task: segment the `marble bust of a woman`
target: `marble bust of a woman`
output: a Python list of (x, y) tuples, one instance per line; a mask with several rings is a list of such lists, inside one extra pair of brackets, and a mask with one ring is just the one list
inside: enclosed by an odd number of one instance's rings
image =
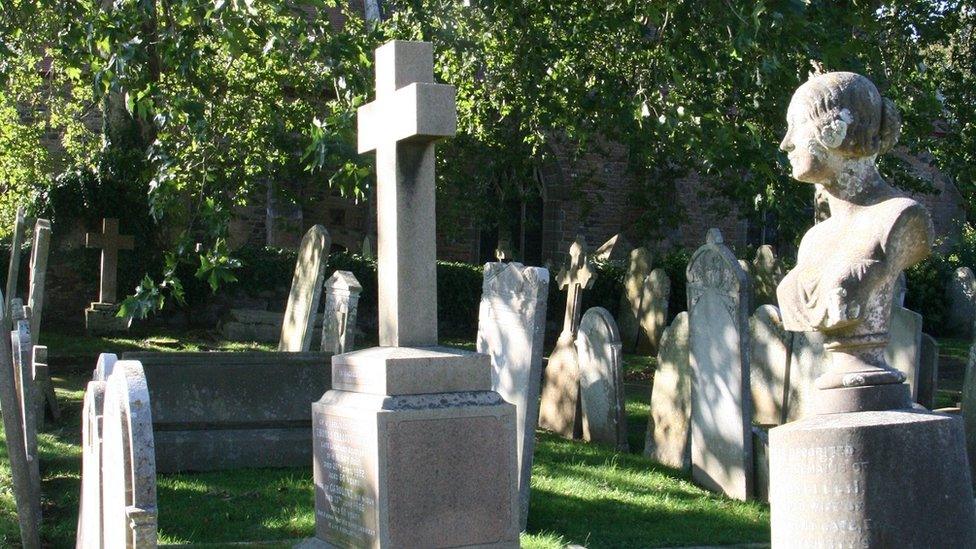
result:
[(824, 334), (830, 363), (827, 372), (816, 381), (821, 389), (848, 388), (901, 383), (905, 377), (885, 364), (883, 352), (888, 339), (888, 327), (894, 284), (900, 272), (929, 255), (934, 235), (930, 216), (923, 206), (888, 185), (876, 169), (876, 158), (894, 147), (900, 132), (901, 119), (895, 105), (882, 97), (873, 83), (863, 76), (845, 71), (814, 76), (794, 93), (787, 112), (788, 130), (780, 148), (788, 153), (793, 179), (819, 186), (829, 203), (830, 217), (810, 229), (801, 240), (796, 266), (776, 288), (785, 327), (792, 331), (818, 331)]

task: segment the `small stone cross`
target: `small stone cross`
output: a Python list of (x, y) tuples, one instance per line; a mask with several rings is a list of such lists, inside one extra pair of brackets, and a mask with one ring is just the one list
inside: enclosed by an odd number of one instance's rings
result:
[(582, 237), (577, 237), (570, 248), (570, 257), (569, 264), (561, 269), (556, 278), (559, 288), (567, 290), (567, 302), (562, 333), (560, 337), (565, 337), (569, 335), (575, 337), (580, 317), (581, 294), (583, 289), (589, 289), (596, 277), (594, 270), (585, 253), (585, 242)]
[(360, 153), (376, 151), (377, 202), (379, 337), (379, 346), (425, 346), (437, 344), (435, 198), (435, 140), (456, 134), (455, 89), (451, 86), (433, 83), (433, 45), (425, 42), (391, 41), (376, 50), (376, 100), (358, 109), (358, 148)]
[(119, 225), (118, 219), (112, 218), (104, 218), (102, 233), (86, 233), (86, 248), (101, 248), (101, 271), (99, 303), (115, 303), (116, 299), (117, 282), (118, 250), (134, 250), (134, 240), (132, 235), (120, 235), (118, 231)]

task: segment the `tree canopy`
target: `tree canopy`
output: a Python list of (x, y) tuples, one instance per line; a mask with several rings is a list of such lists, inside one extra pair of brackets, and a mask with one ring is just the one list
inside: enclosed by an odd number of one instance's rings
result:
[[(370, 197), (371, 159), (355, 155), (355, 109), (372, 97), (372, 49), (390, 38), (431, 40), (435, 45), (437, 78), (458, 87), (459, 135), (441, 148), (438, 187), (447, 199), (437, 205), (444, 224), (476, 211), (481, 223), (498, 223), (499, 207), (481, 207), (530, 192), (532, 173), (544, 160), (555, 140), (580, 153), (613, 142), (624, 146), (635, 184), (630, 199), (643, 210), (636, 229), (651, 239), (681, 219), (673, 197), (676, 181), (693, 171), (719, 183), (713, 188), (746, 215), (766, 218), (772, 212), (787, 240), (808, 224), (812, 190), (789, 181), (785, 156), (776, 149), (785, 129), (785, 110), (792, 91), (814, 71), (849, 70), (866, 74), (901, 108), (905, 121), (901, 143), (912, 153), (927, 152), (972, 205), (976, 194), (973, 6), (966, 2), (769, 0), (606, 0), (601, 2), (498, 0), (391, 0), (382, 3), (384, 20), (367, 22), (336, 0), (136, 0), (65, 2), (58, 0), (9, 0), (0, 6), (0, 221), (8, 227), (16, 203), (29, 202), (36, 212), (65, 217), (120, 207), (144, 209), (148, 232), (165, 252), (129, 304), (138, 313), (160, 306), (166, 296), (180, 297), (179, 265), (190, 265), (214, 286), (232, 279), (235, 263), (224, 242), (231, 214), (275, 182), (300, 180), (325, 186), (357, 201)], [(905, 189), (927, 188), (896, 157), (884, 160), (884, 173)]]

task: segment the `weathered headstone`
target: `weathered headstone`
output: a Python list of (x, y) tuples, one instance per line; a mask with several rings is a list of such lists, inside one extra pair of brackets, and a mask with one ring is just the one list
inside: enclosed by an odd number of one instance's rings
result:
[(646, 248), (641, 247), (631, 251), (627, 271), (624, 277), (618, 316), (618, 324), (625, 352), (632, 353), (636, 349), (641, 328), (642, 297), (645, 281), (651, 270), (651, 256)]
[(48, 363), (47, 346), (34, 345), (32, 351), (32, 370), (34, 383), (37, 388), (38, 399), (36, 403), (36, 419), (39, 431), (43, 426), (45, 414), (49, 413), (53, 420), (60, 420), (61, 413), (51, 378)]
[(687, 471), (691, 468), (690, 453), (690, 425), (692, 376), (690, 368), (688, 346), (689, 332), (687, 311), (678, 314), (662, 335), (651, 395), (651, 408), (645, 442), (644, 455), (662, 464)]
[(311, 459), (312, 443), (312, 421), (310, 407), (331, 385), (330, 353), (207, 352), (191, 353), (169, 352), (123, 353), (123, 359), (140, 361), (151, 396), (156, 448), (156, 466), (159, 472), (223, 470), (251, 467), (293, 467), (307, 465)]
[(906, 295), (907, 295), (907, 277), (904, 271), (899, 274), (896, 280), (893, 292), (893, 307), (904, 307)]
[(947, 315), (947, 329), (952, 333), (960, 337), (969, 338), (973, 336), (974, 311), (976, 311), (976, 278), (969, 267), (964, 266), (955, 270), (946, 287)]
[(778, 425), (786, 422), (786, 413), (787, 391), (789, 386), (790, 360), (793, 334), (783, 327), (781, 314), (776, 306), (766, 304), (759, 307), (750, 319), (750, 379), (753, 407), (753, 422), (760, 425)]
[(477, 351), (491, 356), (492, 370), (492, 387), (503, 399), (516, 407), (519, 473), (520, 521), (521, 529), (525, 529), (529, 502), (531, 473), (535, 442), (535, 427), (538, 423), (540, 390), (549, 280), (549, 271), (538, 267), (525, 267), (518, 263), (487, 263), (485, 267), (479, 315)]
[(86, 248), (101, 248), (99, 301), (90, 303), (89, 308), (85, 310), (86, 330), (92, 335), (101, 335), (127, 330), (131, 323), (131, 318), (118, 317), (117, 289), (118, 251), (134, 249), (134, 238), (129, 235), (120, 235), (118, 219), (107, 218), (103, 220), (103, 229), (101, 233), (86, 233)]
[[(40, 484), (34, 482), (33, 465), (30, 459), (25, 428), (25, 411), (22, 407), (19, 378), (21, 370), (15, 367), (13, 358), (12, 337), (0, 337), (0, 400), (7, 452), (11, 471), (14, 499), (16, 506), (22, 546), (29, 549), (40, 548), (39, 532), (41, 519), (40, 510)], [(0, 313), (0, 333), (5, 332), (10, 333), (10, 314), (9, 310)]]
[(924, 333), (921, 336), (920, 364), (918, 382), (918, 393), (916, 402), (931, 410), (935, 408), (938, 385), (938, 375), (939, 343), (931, 336)]
[(776, 296), (776, 288), (785, 275), (786, 271), (782, 263), (776, 256), (771, 246), (763, 245), (758, 248), (749, 272), (752, 277), (754, 296), (754, 304), (758, 306), (768, 304), (774, 305), (777, 303)]
[(316, 314), (319, 305), (331, 240), (325, 228), (320, 225), (315, 225), (304, 235), (299, 248), (294, 275), (285, 312), (279, 344), (278, 351), (297, 352), (309, 351), (313, 335)]
[(621, 235), (618, 233), (609, 238), (609, 239), (595, 250), (594, 250), (590, 257), (595, 261), (607, 261), (611, 259), (615, 252)]
[(325, 282), (326, 294), (322, 325), (322, 336), (320, 349), (324, 352), (335, 354), (341, 354), (353, 350), (355, 344), (357, 315), (359, 298), (362, 288), (355, 276), (350, 271), (337, 271)]
[(30, 329), (34, 342), (39, 341), (41, 319), (43, 311), (46, 274), (50, 247), (51, 231), (50, 221), (45, 219), (37, 219), (35, 226), (30, 264), (30, 276), (28, 298), (27, 304), (31, 311), (31, 318)]
[[(30, 467), (31, 485), (40, 489), (39, 461), (37, 431), (38, 427), (37, 411), (39, 403), (43, 397), (34, 381), (32, 361), (32, 340), (30, 331), (29, 308), (24, 307), (22, 299), (16, 298), (10, 300), (10, 311), (13, 329), (10, 334), (11, 347), (23, 426), (27, 459)], [(41, 516), (39, 495), (35, 502), (37, 516)]]
[(363, 239), (362, 245), (361, 254), (364, 259), (370, 260), (374, 259), (372, 242), (369, 236), (367, 234)]
[(964, 382), (960, 399), (960, 406), (964, 423), (964, 428), (968, 458), (972, 478), (976, 479), (976, 343), (970, 347), (964, 378)]
[(609, 311), (600, 307), (588, 309), (582, 318), (576, 340), (580, 373), (580, 388), (583, 434), (584, 440), (607, 444), (621, 451), (629, 451), (625, 407), (622, 349), (615, 321)]
[(885, 349), (885, 360), (887, 364), (905, 375), (905, 381), (909, 386), (912, 401), (917, 401), (918, 395), (918, 380), (921, 361), (922, 315), (905, 308), (892, 306), (889, 328), (889, 341)]
[(138, 361), (119, 360), (114, 366), (113, 372), (106, 381), (103, 405), (101, 457), (102, 465), (101, 483), (102, 533), (100, 537), (104, 547), (125, 547), (134, 549), (153, 548), (157, 546), (157, 517), (155, 456), (151, 404), (145, 376)]
[(101, 502), (102, 449), (103, 429), (102, 425), (104, 406), (105, 380), (93, 380), (88, 382), (85, 392), (82, 413), (82, 456), (81, 489), (76, 545), (77, 549), (102, 549), (103, 513)]
[(817, 392), (815, 380), (827, 370), (823, 335), (818, 332), (792, 332), (793, 336), (791, 352), (789, 362), (789, 383), (785, 405), (786, 409), (786, 423), (816, 414), (815, 399)]
[(437, 346), (434, 140), (456, 133), (455, 88), (433, 83), (433, 48), (430, 43), (393, 41), (376, 50), (377, 100), (358, 109), (359, 152), (377, 151), (378, 287), (380, 346), (333, 357), (332, 389), (313, 405), (316, 545), (326, 547), (517, 547), (519, 536), (518, 464), (515, 408), (491, 389), (491, 357)]
[(591, 286), (596, 277), (595, 272), (585, 253), (585, 242), (581, 236), (571, 245), (568, 264), (562, 268), (556, 279), (560, 289), (567, 290), (567, 301), (562, 330), (545, 368), (540, 409), (539, 426), (570, 439), (582, 434), (581, 418), (578, 414), (579, 406), (579, 375), (578, 358), (575, 342), (581, 311), (582, 290)]
[(689, 356), (693, 375), (691, 429), (692, 478), (703, 486), (742, 501), (752, 496), (752, 448), (748, 313), (744, 306), (750, 302), (749, 279), (730, 250), (724, 245), (721, 233), (716, 229), (709, 229), (705, 245), (694, 253), (688, 266)]
[(23, 243), (25, 223), (24, 207), (18, 207), (12, 234), (10, 256), (6, 285), (6, 289), (4, 294), (3, 307), (5, 311), (9, 311), (9, 301), (17, 296), (20, 266), (21, 250)]
[(671, 281), (663, 268), (656, 268), (646, 278), (643, 282), (640, 312), (640, 328), (637, 349), (638, 354), (656, 355), (661, 335), (667, 324), (671, 286)]

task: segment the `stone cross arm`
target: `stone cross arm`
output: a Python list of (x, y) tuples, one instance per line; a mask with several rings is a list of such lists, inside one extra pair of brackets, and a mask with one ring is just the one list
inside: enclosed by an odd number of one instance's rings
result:
[(118, 231), (119, 226), (118, 219), (107, 218), (103, 220), (103, 229), (102, 233), (86, 233), (86, 248), (98, 248), (114, 250), (130, 250), (134, 249), (134, 237), (130, 235), (120, 235)]

